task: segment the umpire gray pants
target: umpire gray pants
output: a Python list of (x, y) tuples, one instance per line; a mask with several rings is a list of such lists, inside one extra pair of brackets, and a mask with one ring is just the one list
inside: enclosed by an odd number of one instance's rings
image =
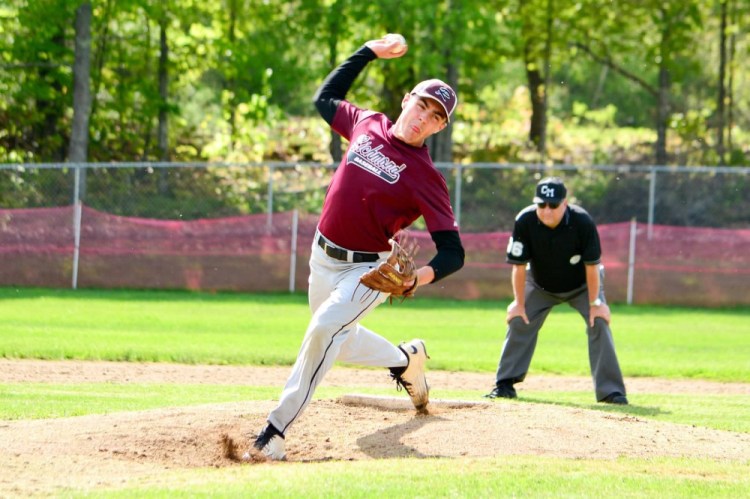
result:
[[(589, 305), (588, 294), (586, 285), (572, 291), (563, 293), (550, 293), (543, 290), (534, 282), (530, 272), (527, 275), (525, 290), (526, 313), (530, 324), (525, 324), (522, 318), (518, 317), (511, 320), (508, 326), (496, 377), (497, 382), (505, 382), (518, 383), (524, 380), (528, 371), (538, 339), (538, 333), (552, 308), (557, 305), (566, 302), (578, 311), (585, 321), (588, 340), (589, 363), (597, 401), (601, 401), (610, 394), (617, 392), (626, 395), (623, 378), (617, 358), (612, 334), (609, 325), (601, 318), (595, 319), (594, 327), (590, 327), (588, 323)], [(600, 285), (599, 296), (604, 302), (603, 283), (603, 267), (600, 267)]]

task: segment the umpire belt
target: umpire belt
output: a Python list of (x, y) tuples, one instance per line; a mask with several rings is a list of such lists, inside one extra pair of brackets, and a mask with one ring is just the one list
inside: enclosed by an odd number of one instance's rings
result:
[(380, 257), (378, 253), (354, 252), (334, 245), (321, 234), (318, 234), (317, 243), (329, 257), (342, 261), (353, 263), (372, 262), (378, 261)]

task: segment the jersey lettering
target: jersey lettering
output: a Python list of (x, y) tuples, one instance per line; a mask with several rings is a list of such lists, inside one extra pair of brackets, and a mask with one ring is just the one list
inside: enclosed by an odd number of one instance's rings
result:
[(372, 139), (369, 135), (363, 134), (358, 137), (350, 149), (347, 158), (347, 163), (355, 165), (381, 178), (390, 184), (394, 184), (400, 179), (400, 172), (406, 168), (406, 164), (398, 165), (384, 154), (381, 151), (383, 144), (372, 148)]

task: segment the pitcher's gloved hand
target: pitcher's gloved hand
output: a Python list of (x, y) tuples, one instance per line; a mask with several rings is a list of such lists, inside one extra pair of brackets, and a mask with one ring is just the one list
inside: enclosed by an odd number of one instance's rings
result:
[(418, 285), (417, 271), (414, 259), (418, 250), (418, 245), (404, 232), (400, 232), (401, 236), (397, 242), (394, 238), (389, 240), (392, 247), (391, 253), (386, 260), (360, 277), (360, 282), (371, 289), (390, 294), (391, 298), (396, 297), (406, 298), (414, 295)]

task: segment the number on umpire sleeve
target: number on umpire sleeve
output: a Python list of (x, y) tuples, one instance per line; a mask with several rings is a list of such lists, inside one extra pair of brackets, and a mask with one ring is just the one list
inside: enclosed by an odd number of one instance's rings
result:
[(514, 241), (511, 236), (509, 239), (507, 250), (506, 250), (508, 254), (514, 257), (520, 257), (523, 252), (523, 243), (519, 241)]

